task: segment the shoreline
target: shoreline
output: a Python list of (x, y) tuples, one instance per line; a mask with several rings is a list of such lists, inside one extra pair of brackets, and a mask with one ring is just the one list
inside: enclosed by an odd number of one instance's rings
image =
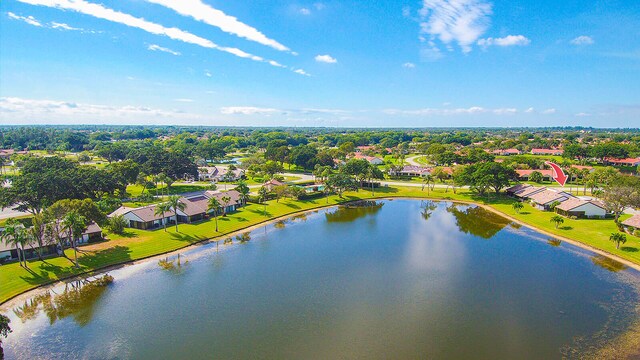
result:
[(296, 211), (260, 222), (250, 226), (227, 233), (204, 239), (174, 250), (164, 252), (133, 260), (118, 263), (72, 275), (52, 282), (40, 285), (10, 297), (0, 304), (0, 312), (5, 311), (15, 307), (17, 303), (25, 301), (29, 298), (46, 291), (66, 282), (98, 276), (120, 268), (161, 259), (165, 257), (180, 254), (191, 250), (195, 247), (221, 241), (228, 237), (232, 237), (241, 233), (252, 231), (282, 220), (305, 213), (309, 213), (328, 208), (341, 206), (360, 201), (375, 200), (392, 200), (396, 199), (425, 200), (454, 203), (478, 206), (486, 210), (503, 217), (508, 220), (550, 237), (566, 242), (572, 245), (606, 257), (621, 263), (628, 267), (640, 272), (640, 265), (605, 251), (575, 240), (543, 230), (519, 220), (488, 205), (462, 200), (439, 199), (426, 197), (402, 196), (391, 196), (377, 197), (346, 201), (338, 204), (324, 204), (316, 208)]

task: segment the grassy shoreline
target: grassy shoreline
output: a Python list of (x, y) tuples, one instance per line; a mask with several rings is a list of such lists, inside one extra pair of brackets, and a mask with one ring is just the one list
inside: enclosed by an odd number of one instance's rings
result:
[[(640, 270), (640, 239), (629, 235), (626, 244), (619, 250), (608, 240), (609, 234), (618, 230), (612, 220), (566, 220), (557, 230), (549, 220), (553, 213), (539, 211), (526, 204), (520, 213), (516, 214), (511, 207), (512, 200), (505, 197), (480, 198), (465, 190), (460, 190), (455, 194), (440, 188), (430, 192), (408, 187), (390, 187), (380, 189), (373, 195), (367, 190), (346, 193), (342, 199), (334, 195), (327, 198), (301, 201), (293, 200), (269, 201), (266, 216), (263, 205), (251, 204), (228, 216), (218, 218), (219, 232), (215, 233), (215, 220), (211, 219), (195, 224), (180, 224), (178, 233), (174, 227), (149, 231), (128, 229), (124, 236), (109, 234), (109, 241), (83, 246), (79, 255), (80, 270), (73, 267), (70, 261), (62, 257), (50, 258), (42, 262), (38, 260), (29, 260), (29, 271), (15, 263), (0, 265), (0, 306), (19, 295), (39, 287), (70, 278), (170, 253), (201, 242), (222, 240), (230, 235), (304, 212), (364, 199), (401, 198), (427, 199), (477, 204), (521, 224), (546, 234), (613, 258)], [(72, 250), (67, 250), (67, 256), (73, 257)]]

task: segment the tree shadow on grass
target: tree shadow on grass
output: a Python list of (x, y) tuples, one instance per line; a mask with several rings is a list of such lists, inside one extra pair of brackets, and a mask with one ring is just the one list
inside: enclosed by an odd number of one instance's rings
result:
[(118, 245), (107, 249), (92, 252), (88, 252), (83, 256), (78, 259), (79, 264), (84, 267), (95, 268), (101, 267), (109, 264), (128, 261), (132, 260), (131, 255), (131, 250), (125, 246)]
[(139, 236), (138, 234), (134, 232), (129, 230), (125, 230), (119, 235), (125, 238), (135, 238)]
[(571, 226), (563, 226), (558, 228), (561, 230), (571, 230), (574, 228)]
[(298, 205), (294, 203), (282, 203), (286, 206), (294, 209), (300, 209), (302, 208)]
[(640, 251), (638, 248), (626, 246), (624, 246), (620, 248), (621, 251), (628, 252), (636, 252)]
[(530, 212), (526, 211), (522, 211), (518, 213), (521, 215), (528, 215), (532, 213)]
[(207, 238), (208, 237), (192, 235), (180, 233), (171, 233), (170, 235), (172, 239), (189, 242), (190, 243), (206, 240)]

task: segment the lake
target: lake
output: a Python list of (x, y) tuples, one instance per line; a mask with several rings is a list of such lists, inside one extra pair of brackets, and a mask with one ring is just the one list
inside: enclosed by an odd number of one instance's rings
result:
[(234, 237), (228, 245), (211, 243), (195, 247), (182, 254), (179, 265), (174, 255), (161, 265), (155, 260), (110, 271), (115, 281), (107, 286), (71, 282), (8, 312), (14, 332), (4, 342), (7, 359), (68, 358), (108, 359), (215, 358), (229, 359), (250, 358), (335, 359), (339, 358), (398, 359), (432, 358), (445, 359), (548, 359), (593, 355), (616, 346), (632, 351), (629, 355), (638, 355), (638, 350), (623, 342), (639, 324), (639, 273), (618, 263), (512, 223), (479, 207), (413, 200), (389, 200), (354, 208), (336, 207), (302, 215), (252, 231), (243, 242)]

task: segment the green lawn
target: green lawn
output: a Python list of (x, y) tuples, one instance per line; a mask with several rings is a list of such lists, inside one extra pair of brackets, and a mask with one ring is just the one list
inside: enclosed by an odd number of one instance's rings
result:
[[(25, 270), (16, 263), (0, 265), (0, 303), (4, 302), (16, 295), (38, 286), (80, 273), (176, 250), (207, 239), (215, 238), (224, 239), (226, 234), (278, 217), (348, 201), (373, 197), (367, 189), (356, 192), (345, 193), (343, 200), (334, 195), (326, 199), (299, 201), (286, 199), (279, 202), (269, 201), (266, 216), (261, 205), (251, 204), (224, 218), (219, 218), (219, 232), (215, 233), (215, 223), (213, 219), (194, 224), (179, 224), (179, 233), (171, 226), (166, 233), (163, 229), (151, 231), (128, 229), (125, 236), (109, 235), (108, 241), (83, 247), (79, 259), (82, 268), (76, 270), (66, 258), (52, 258), (42, 262), (33, 259), (29, 263), (29, 270)], [(391, 187), (378, 189), (374, 197), (427, 197), (435, 199), (470, 201), (487, 205), (511, 217), (542, 230), (578, 241), (603, 250), (625, 259), (640, 264), (640, 242), (638, 238), (627, 235), (628, 242), (618, 250), (613, 243), (608, 240), (610, 233), (615, 232), (616, 228), (612, 220), (571, 220), (567, 218), (558, 230), (549, 220), (554, 214), (537, 210), (528, 205), (517, 215), (511, 207), (512, 200), (505, 197), (477, 198), (465, 190), (459, 190), (456, 195), (438, 188), (428, 193), (417, 188), (401, 187)], [(73, 256), (73, 251), (67, 250), (67, 256)]]

